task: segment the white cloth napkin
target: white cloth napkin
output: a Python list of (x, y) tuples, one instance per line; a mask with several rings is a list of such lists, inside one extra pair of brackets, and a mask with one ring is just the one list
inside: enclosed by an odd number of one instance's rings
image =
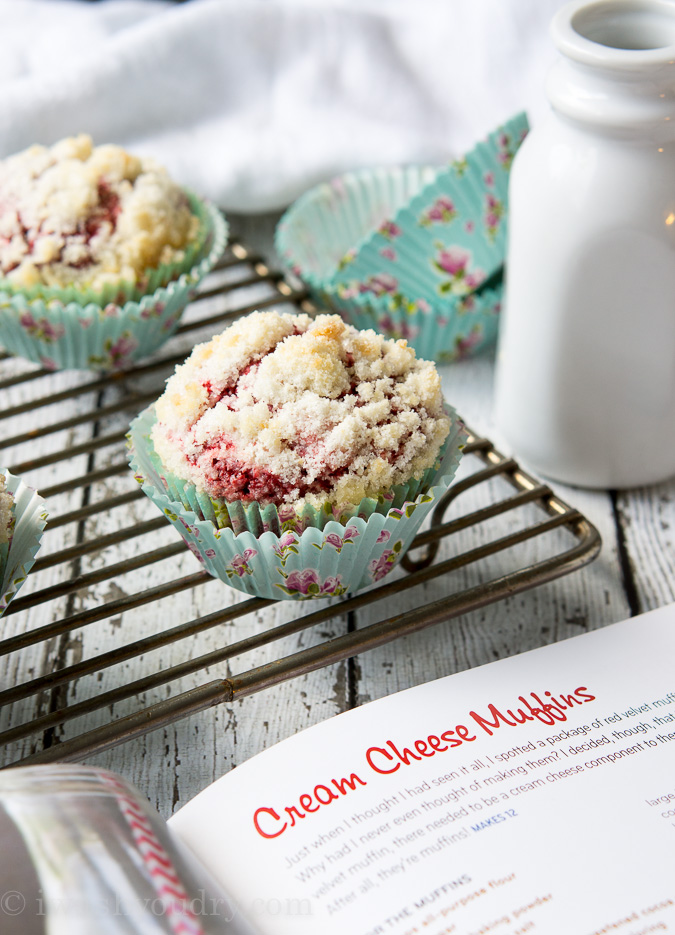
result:
[(543, 86), (546, 70), (556, 56), (547, 27), (561, 0), (195, 0), (177, 5), (160, 0), (103, 0), (97, 4), (73, 0), (0, 0), (0, 158), (36, 142), (47, 143), (80, 132), (89, 132), (97, 143), (114, 141), (137, 153), (158, 158), (177, 180), (233, 211), (256, 212), (281, 208), (313, 184), (346, 169), (383, 164), (441, 162), (459, 154), (518, 110), (526, 109), (534, 123), (546, 108)]

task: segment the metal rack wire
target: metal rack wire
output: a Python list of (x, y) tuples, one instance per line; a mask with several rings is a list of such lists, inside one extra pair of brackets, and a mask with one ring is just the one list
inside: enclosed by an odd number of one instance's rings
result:
[[(156, 632), (137, 632), (104, 651), (80, 656), (71, 652), (74, 637), (99, 621), (113, 621), (132, 611), (208, 585), (213, 579), (204, 571), (175, 575), (171, 561), (185, 554), (185, 544), (175, 540), (164, 518), (150, 513), (129, 524), (128, 513), (143, 496), (127, 469), (124, 447), (127, 422), (162, 391), (163, 381), (193, 345), (253, 308), (278, 307), (312, 310), (303, 291), (295, 288), (236, 240), (187, 312), (177, 334), (152, 359), (130, 371), (102, 376), (81, 373), (55, 375), (7, 356), (0, 360), (0, 461), (40, 490), (51, 510), (45, 540), (26, 587), (5, 612), (0, 653), (14, 682), (0, 688), (0, 743), (5, 765), (82, 759), (202, 709), (256, 692), (566, 574), (593, 560), (601, 546), (597, 530), (579, 513), (493, 448), (490, 441), (472, 434), (466, 452), (464, 473), (438, 505), (429, 528), (419, 534), (404, 562), (406, 573), (338, 602), (318, 602), (295, 618), (192, 657), (196, 636), (272, 605), (271, 601), (249, 598)], [(178, 682), (227, 661), (228, 674), (247, 652), (262, 646), (278, 646), (287, 637), (395, 596), (489, 559), (538, 537), (543, 540), (544, 558), (495, 576), (481, 570), (477, 584), (458, 589), (449, 583), (445, 596), (337, 635), (296, 652), (275, 654), (273, 661), (203, 682), (185, 692)], [(438, 559), (440, 545), (464, 531), (499, 517), (519, 515), (525, 505), (534, 509), (507, 534), (475, 547)], [(115, 591), (115, 582), (129, 573), (142, 574), (164, 562), (170, 571), (160, 583), (129, 592)], [(463, 492), (484, 489), (484, 505), (446, 521), (445, 513)], [(152, 652), (184, 641), (187, 648), (182, 662), (160, 667), (151, 663)], [(122, 667), (129, 659), (149, 656), (141, 677), (126, 680)], [(78, 594), (108, 586), (107, 598), (78, 608)], [(78, 734), (76, 720), (103, 711), (100, 725)], [(146, 692), (178, 684), (171, 696), (145, 704)], [(115, 525), (115, 510), (127, 510), (127, 526)], [(97, 683), (104, 672), (113, 673), (102, 690)], [(554, 529), (565, 533), (548, 544)], [(75, 690), (89, 676), (87, 691)]]

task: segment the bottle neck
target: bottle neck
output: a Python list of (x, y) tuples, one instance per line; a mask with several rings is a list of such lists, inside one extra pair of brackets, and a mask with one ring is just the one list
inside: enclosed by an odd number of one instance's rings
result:
[(668, 0), (577, 0), (559, 11), (552, 23), (551, 32), (561, 56), (549, 73), (546, 89), (551, 105), (559, 114), (598, 133), (630, 139), (643, 139), (659, 142), (675, 139), (675, 4)]

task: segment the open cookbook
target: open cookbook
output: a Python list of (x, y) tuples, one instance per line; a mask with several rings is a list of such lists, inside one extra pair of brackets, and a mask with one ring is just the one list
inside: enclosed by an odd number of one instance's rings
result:
[(140, 793), (110, 772), (72, 765), (24, 767), (0, 771), (0, 931), (5, 935), (137, 935), (230, 933), (234, 935), (536, 935), (630, 935), (675, 930), (675, 604), (578, 637), (404, 691), (327, 720), (259, 754), (203, 791), (165, 824)]

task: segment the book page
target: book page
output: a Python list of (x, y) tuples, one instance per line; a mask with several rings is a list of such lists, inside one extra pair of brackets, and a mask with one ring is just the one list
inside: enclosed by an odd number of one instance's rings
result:
[(206, 789), (169, 822), (265, 935), (450, 935), (638, 935), (675, 930), (675, 605), (566, 641), (410, 689), (330, 719), (258, 755)]

